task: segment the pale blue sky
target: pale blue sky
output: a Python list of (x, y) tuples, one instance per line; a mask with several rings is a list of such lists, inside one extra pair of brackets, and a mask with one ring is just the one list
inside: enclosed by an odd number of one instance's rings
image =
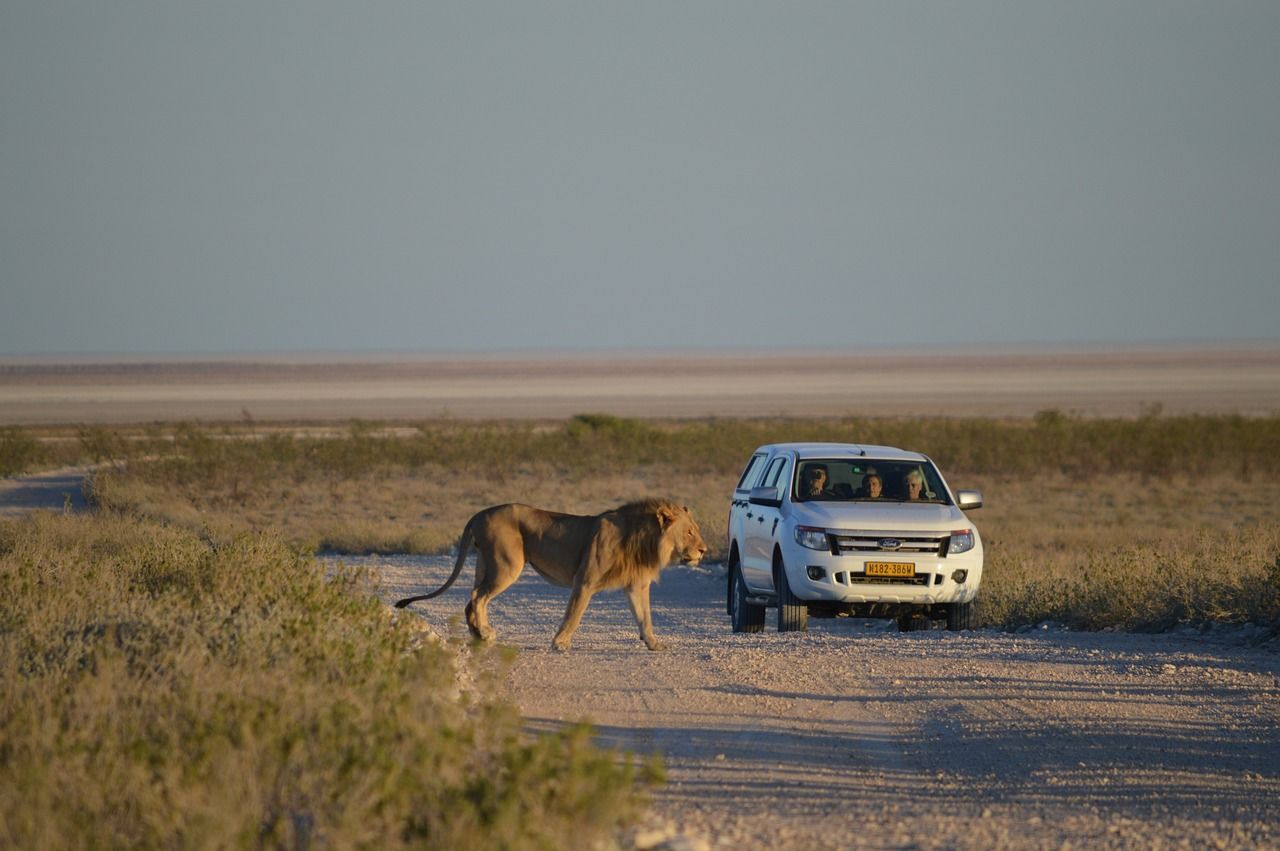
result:
[(0, 0), (0, 354), (545, 349), (823, 345), (1066, 343), (1280, 340), (1280, 2), (893, 2), (397, 3)]

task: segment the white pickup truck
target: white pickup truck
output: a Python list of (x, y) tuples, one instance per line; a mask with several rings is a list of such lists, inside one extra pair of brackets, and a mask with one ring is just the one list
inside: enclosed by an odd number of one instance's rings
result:
[(758, 632), (764, 629), (766, 608), (776, 607), (778, 631), (806, 630), (809, 615), (894, 618), (903, 632), (929, 628), (932, 620), (945, 620), (949, 630), (971, 629), (975, 622), (975, 603), (982, 577), (983, 547), (978, 531), (961, 510), (981, 508), (983, 495), (977, 491), (951, 491), (931, 459), (921, 454), (883, 446), (823, 443), (785, 443), (762, 446), (753, 453), (734, 491), (729, 517), (727, 607), (734, 632)]

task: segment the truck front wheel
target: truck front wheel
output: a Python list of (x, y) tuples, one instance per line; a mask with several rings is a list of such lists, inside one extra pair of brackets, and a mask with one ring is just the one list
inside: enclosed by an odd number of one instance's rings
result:
[(972, 600), (964, 603), (956, 603), (948, 604), (946, 608), (946, 614), (947, 630), (954, 631), (971, 630), (975, 628), (976, 620), (976, 610), (975, 601)]
[(775, 552), (773, 567), (778, 600), (778, 632), (807, 631), (808, 608), (805, 602), (795, 597), (790, 588), (785, 568), (780, 553)]

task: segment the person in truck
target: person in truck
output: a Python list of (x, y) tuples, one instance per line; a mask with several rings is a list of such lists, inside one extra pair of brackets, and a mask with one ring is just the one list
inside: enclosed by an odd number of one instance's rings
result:
[(827, 489), (828, 475), (828, 470), (825, 464), (809, 464), (802, 470), (800, 485), (800, 498), (805, 499), (815, 499), (828, 498), (834, 495)]

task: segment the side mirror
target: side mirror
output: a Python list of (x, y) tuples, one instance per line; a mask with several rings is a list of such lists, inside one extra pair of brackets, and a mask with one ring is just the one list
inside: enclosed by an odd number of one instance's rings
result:
[(983, 505), (983, 496), (980, 491), (972, 490), (959, 490), (957, 493), (957, 503), (960, 510), (981, 508)]
[(772, 507), (779, 507), (781, 503), (780, 492), (776, 487), (756, 487), (751, 490), (749, 496), (749, 503), (757, 505)]

